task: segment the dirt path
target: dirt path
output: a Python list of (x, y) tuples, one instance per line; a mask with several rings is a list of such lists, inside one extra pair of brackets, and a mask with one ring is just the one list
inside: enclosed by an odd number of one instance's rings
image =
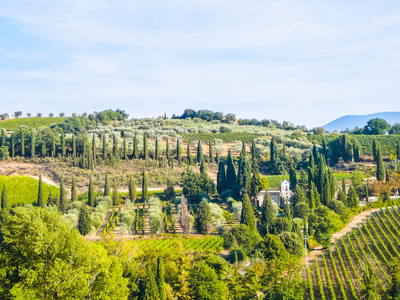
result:
[[(376, 211), (380, 210), (379, 208), (377, 209), (372, 209), (361, 213), (355, 216), (344, 228), (337, 232), (332, 235), (331, 243), (330, 246), (331, 250), (334, 250), (334, 244), (340, 240), (340, 238), (347, 234), (349, 232), (350, 232), (355, 228), (359, 227), (362, 223), (366, 221), (368, 217)], [(313, 260), (315, 259), (326, 251), (322, 246), (318, 246), (308, 252), (308, 260)], [(304, 265), (305, 263), (305, 258), (304, 260)]]

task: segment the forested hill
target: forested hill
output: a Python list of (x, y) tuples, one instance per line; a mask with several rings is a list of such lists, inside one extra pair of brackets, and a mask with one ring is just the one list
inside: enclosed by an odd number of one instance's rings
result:
[(357, 127), (361, 128), (365, 126), (368, 121), (375, 118), (379, 118), (384, 120), (388, 122), (388, 123), (392, 125), (396, 123), (400, 123), (400, 112), (383, 112), (379, 113), (365, 115), (349, 115), (343, 116), (328, 123), (322, 126), (328, 131), (332, 132), (333, 131), (343, 131), (347, 129), (353, 129)]

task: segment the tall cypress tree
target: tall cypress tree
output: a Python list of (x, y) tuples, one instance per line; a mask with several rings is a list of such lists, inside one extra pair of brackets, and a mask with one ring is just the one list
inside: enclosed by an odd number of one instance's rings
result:
[(316, 161), (318, 160), (318, 153), (315, 143), (312, 148), (312, 154), (315, 162)]
[(95, 205), (95, 197), (94, 184), (92, 179), (92, 175), (91, 173), (90, 178), (88, 192), (88, 204), (92, 207), (96, 206)]
[(249, 163), (246, 157), (242, 157), (239, 167), (238, 171), (237, 180), (237, 190), (240, 194), (241, 195), (247, 194), (250, 192), (251, 186), (251, 168)]
[(93, 133), (92, 142), (92, 160), (93, 166), (96, 165), (96, 156), (97, 152), (96, 141), (95, 133)]
[(33, 128), (31, 131), (31, 137), (30, 152), (31, 157), (34, 157), (36, 153), (35, 150), (35, 146), (36, 138)]
[(6, 146), (6, 130), (3, 128), (1, 131), (1, 146)]
[(12, 133), (11, 138), (11, 157), (14, 158), (15, 156), (15, 135), (16, 134)]
[(292, 191), (295, 190), (295, 189), (297, 185), (297, 174), (295, 170), (291, 164), (289, 171), (289, 176), (290, 188)]
[(134, 179), (133, 176), (130, 176), (129, 187), (129, 195), (130, 201), (135, 202), (137, 198), (137, 193), (136, 184)]
[(124, 137), (123, 147), (124, 159), (125, 160), (129, 159), (128, 158), (128, 154), (127, 151), (128, 153), (127, 146), (126, 137)]
[(113, 191), (113, 205), (115, 206), (119, 205), (118, 188), (118, 183), (117, 179), (114, 180)]
[(36, 205), (40, 207), (44, 207), (44, 200), (43, 187), (42, 176), (43, 175), (39, 174), (38, 191), (38, 199), (37, 197)]
[(104, 192), (104, 196), (110, 196), (110, 184), (108, 174), (107, 172), (105, 177)]
[(143, 156), (146, 161), (148, 160), (148, 144), (147, 137), (145, 133), (143, 133)]
[(53, 134), (52, 137), (52, 152), (51, 156), (54, 157), (56, 157), (56, 145), (55, 134)]
[(61, 177), (60, 182), (60, 209), (63, 213), (67, 208), (68, 204), (67, 202), (66, 191), (65, 191), (62, 179)]
[(113, 136), (113, 154), (114, 158), (117, 158), (118, 160), (119, 156), (119, 151), (117, 137), (115, 133)]
[(221, 193), (227, 189), (227, 185), (225, 167), (223, 161), (220, 161), (217, 175), (217, 190), (220, 195), (221, 195)]
[(76, 201), (77, 201), (77, 194), (76, 179), (74, 176), (72, 180), (71, 195), (71, 201), (72, 203)]
[(272, 199), (268, 191), (265, 195), (263, 204), (262, 208), (261, 223), (261, 230), (260, 230), (263, 235), (267, 234), (269, 231), (269, 227), (275, 218), (275, 211), (274, 211)]
[(147, 179), (145, 169), (143, 169), (142, 184), (142, 200), (145, 201), (148, 199), (148, 194)]
[(74, 160), (77, 156), (76, 141), (75, 136), (73, 136), (72, 141), (73, 142), (72, 149), (73, 153), (72, 153)]
[(159, 149), (158, 138), (156, 135), (155, 142), (155, 146), (154, 155), (154, 159), (157, 160), (159, 159)]
[(170, 160), (170, 152), (169, 141), (167, 137), (166, 140), (166, 158), (169, 163)]
[(151, 267), (148, 265), (147, 275), (147, 279), (146, 279), (144, 295), (143, 300), (155, 300), (159, 299), (159, 291), (157, 287), (155, 278), (154, 273)]
[(104, 132), (103, 137), (102, 149), (103, 159), (105, 160), (107, 157), (107, 138), (105, 133)]
[(377, 161), (376, 159), (377, 166), (376, 177), (378, 181), (382, 181), (385, 179), (384, 164), (383, 162), (381, 149), (378, 146), (377, 151)]
[(372, 147), (373, 157), (376, 162), (378, 158), (377, 154), (378, 152), (377, 153), (378, 148), (378, 144), (375, 138), (373, 141)]
[(230, 149), (228, 150), (227, 165), (227, 188), (231, 190), (233, 189), (236, 183), (236, 172), (232, 157)]
[(347, 199), (347, 203), (348, 207), (355, 208), (359, 206), (358, 194), (357, 193), (353, 185), (351, 185), (348, 192)]
[(177, 136), (176, 143), (176, 151), (178, 163), (180, 166), (181, 162), (181, 149), (180, 140)]
[(198, 233), (203, 234), (208, 234), (209, 232), (209, 225), (211, 222), (211, 214), (210, 207), (207, 201), (208, 200), (203, 200), (200, 204), (197, 214), (196, 219), (196, 225)]
[(255, 138), (254, 140), (253, 138), (252, 142), (251, 151), (252, 161), (257, 161), (256, 150)]
[(197, 163), (198, 163), (202, 162), (200, 161), (203, 160), (203, 153), (202, 144), (200, 140), (198, 140), (197, 155)]
[(247, 225), (251, 231), (254, 231), (255, 229), (255, 219), (253, 209), (251, 205), (249, 196), (246, 193), (243, 198), (243, 206), (241, 214), (241, 218), (240, 223), (243, 224)]
[(271, 141), (270, 152), (270, 161), (272, 166), (275, 166), (277, 157), (277, 148), (275, 138), (276, 137), (272, 137)]
[(323, 139), (322, 144), (322, 153), (324, 157), (324, 158), (328, 165), (328, 153), (327, 146), (325, 140), (326, 139)]
[(165, 284), (164, 273), (164, 268), (163, 259), (161, 255), (158, 256), (157, 265), (156, 281), (159, 291), (159, 299), (161, 300), (165, 300), (166, 298)]
[(79, 213), (78, 222), (78, 229), (81, 235), (85, 236), (90, 232), (91, 228), (91, 222), (88, 209), (87, 209), (85, 204), (83, 202)]
[(138, 142), (137, 138), (137, 134), (135, 133), (134, 139), (133, 150), (133, 157), (136, 159), (140, 158), (139, 157)]
[(187, 163), (188, 165), (192, 165), (192, 158), (190, 146), (190, 142), (187, 142)]
[(25, 129), (23, 128), (20, 129), (21, 137), (21, 156), (25, 156)]
[(209, 144), (209, 160), (212, 164), (213, 160), (213, 151), (212, 142), (210, 139)]
[(1, 209), (6, 212), (8, 213), (10, 209), (9, 198), (8, 199), (7, 187), (4, 183), (1, 197)]
[(254, 198), (257, 196), (261, 189), (261, 183), (259, 169), (256, 160), (253, 160), (251, 170), (252, 174), (250, 188), (250, 195)]
[(61, 133), (61, 153), (62, 157), (65, 157), (66, 155), (66, 148), (65, 141), (65, 137), (63, 133)]

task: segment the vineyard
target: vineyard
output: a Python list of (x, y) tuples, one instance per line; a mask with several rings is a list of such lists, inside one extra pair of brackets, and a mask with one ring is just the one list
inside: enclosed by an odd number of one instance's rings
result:
[[(38, 180), (27, 176), (8, 176), (0, 175), (0, 196), (5, 184), (7, 187), (7, 193), (10, 200), (10, 205), (31, 204), (37, 200), (38, 196)], [(43, 183), (43, 191), (44, 199), (47, 201), (50, 191), (53, 197), (59, 195), (59, 188), (52, 186)]]
[(157, 253), (165, 253), (174, 251), (178, 247), (183, 247), (184, 250), (200, 250), (218, 253), (223, 250), (223, 237), (217, 237), (209, 236), (207, 237), (178, 237), (159, 239), (141, 239), (133, 240), (132, 243), (138, 246), (139, 251), (137, 252), (142, 253), (146, 251), (153, 251)]
[(334, 243), (334, 248), (324, 253), (320, 259), (316, 259), (308, 268), (307, 273), (307, 280), (308, 290), (305, 299), (362, 299), (363, 278), (373, 270), (376, 275), (376, 289), (381, 296), (389, 287), (390, 279), (390, 264), (392, 259), (400, 256), (400, 242), (398, 237), (400, 236), (400, 211), (398, 207), (384, 208), (375, 213), (365, 222), (359, 227), (340, 239), (340, 242)]
[(3, 129), (10, 130), (16, 130), (21, 126), (25, 126), (29, 129), (33, 128), (37, 129), (40, 127), (44, 126), (49, 127), (53, 124), (59, 124), (64, 122), (65, 118), (61, 117), (51, 118), (40, 118), (36, 117), (34, 118), (20, 118), (12, 119), (1, 122), (0, 123), (0, 129), (5, 128)]

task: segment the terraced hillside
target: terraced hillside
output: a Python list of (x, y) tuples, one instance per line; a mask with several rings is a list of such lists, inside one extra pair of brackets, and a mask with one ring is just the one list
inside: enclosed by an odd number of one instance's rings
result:
[(308, 290), (304, 299), (362, 299), (361, 293), (363, 284), (363, 275), (370, 272), (372, 268), (376, 274), (376, 286), (378, 293), (382, 295), (388, 289), (390, 281), (390, 265), (392, 259), (400, 256), (400, 211), (398, 207), (384, 208), (372, 214), (370, 218), (359, 227), (340, 239), (340, 242), (334, 244), (334, 248), (326, 252), (320, 257), (310, 263), (307, 273)]

